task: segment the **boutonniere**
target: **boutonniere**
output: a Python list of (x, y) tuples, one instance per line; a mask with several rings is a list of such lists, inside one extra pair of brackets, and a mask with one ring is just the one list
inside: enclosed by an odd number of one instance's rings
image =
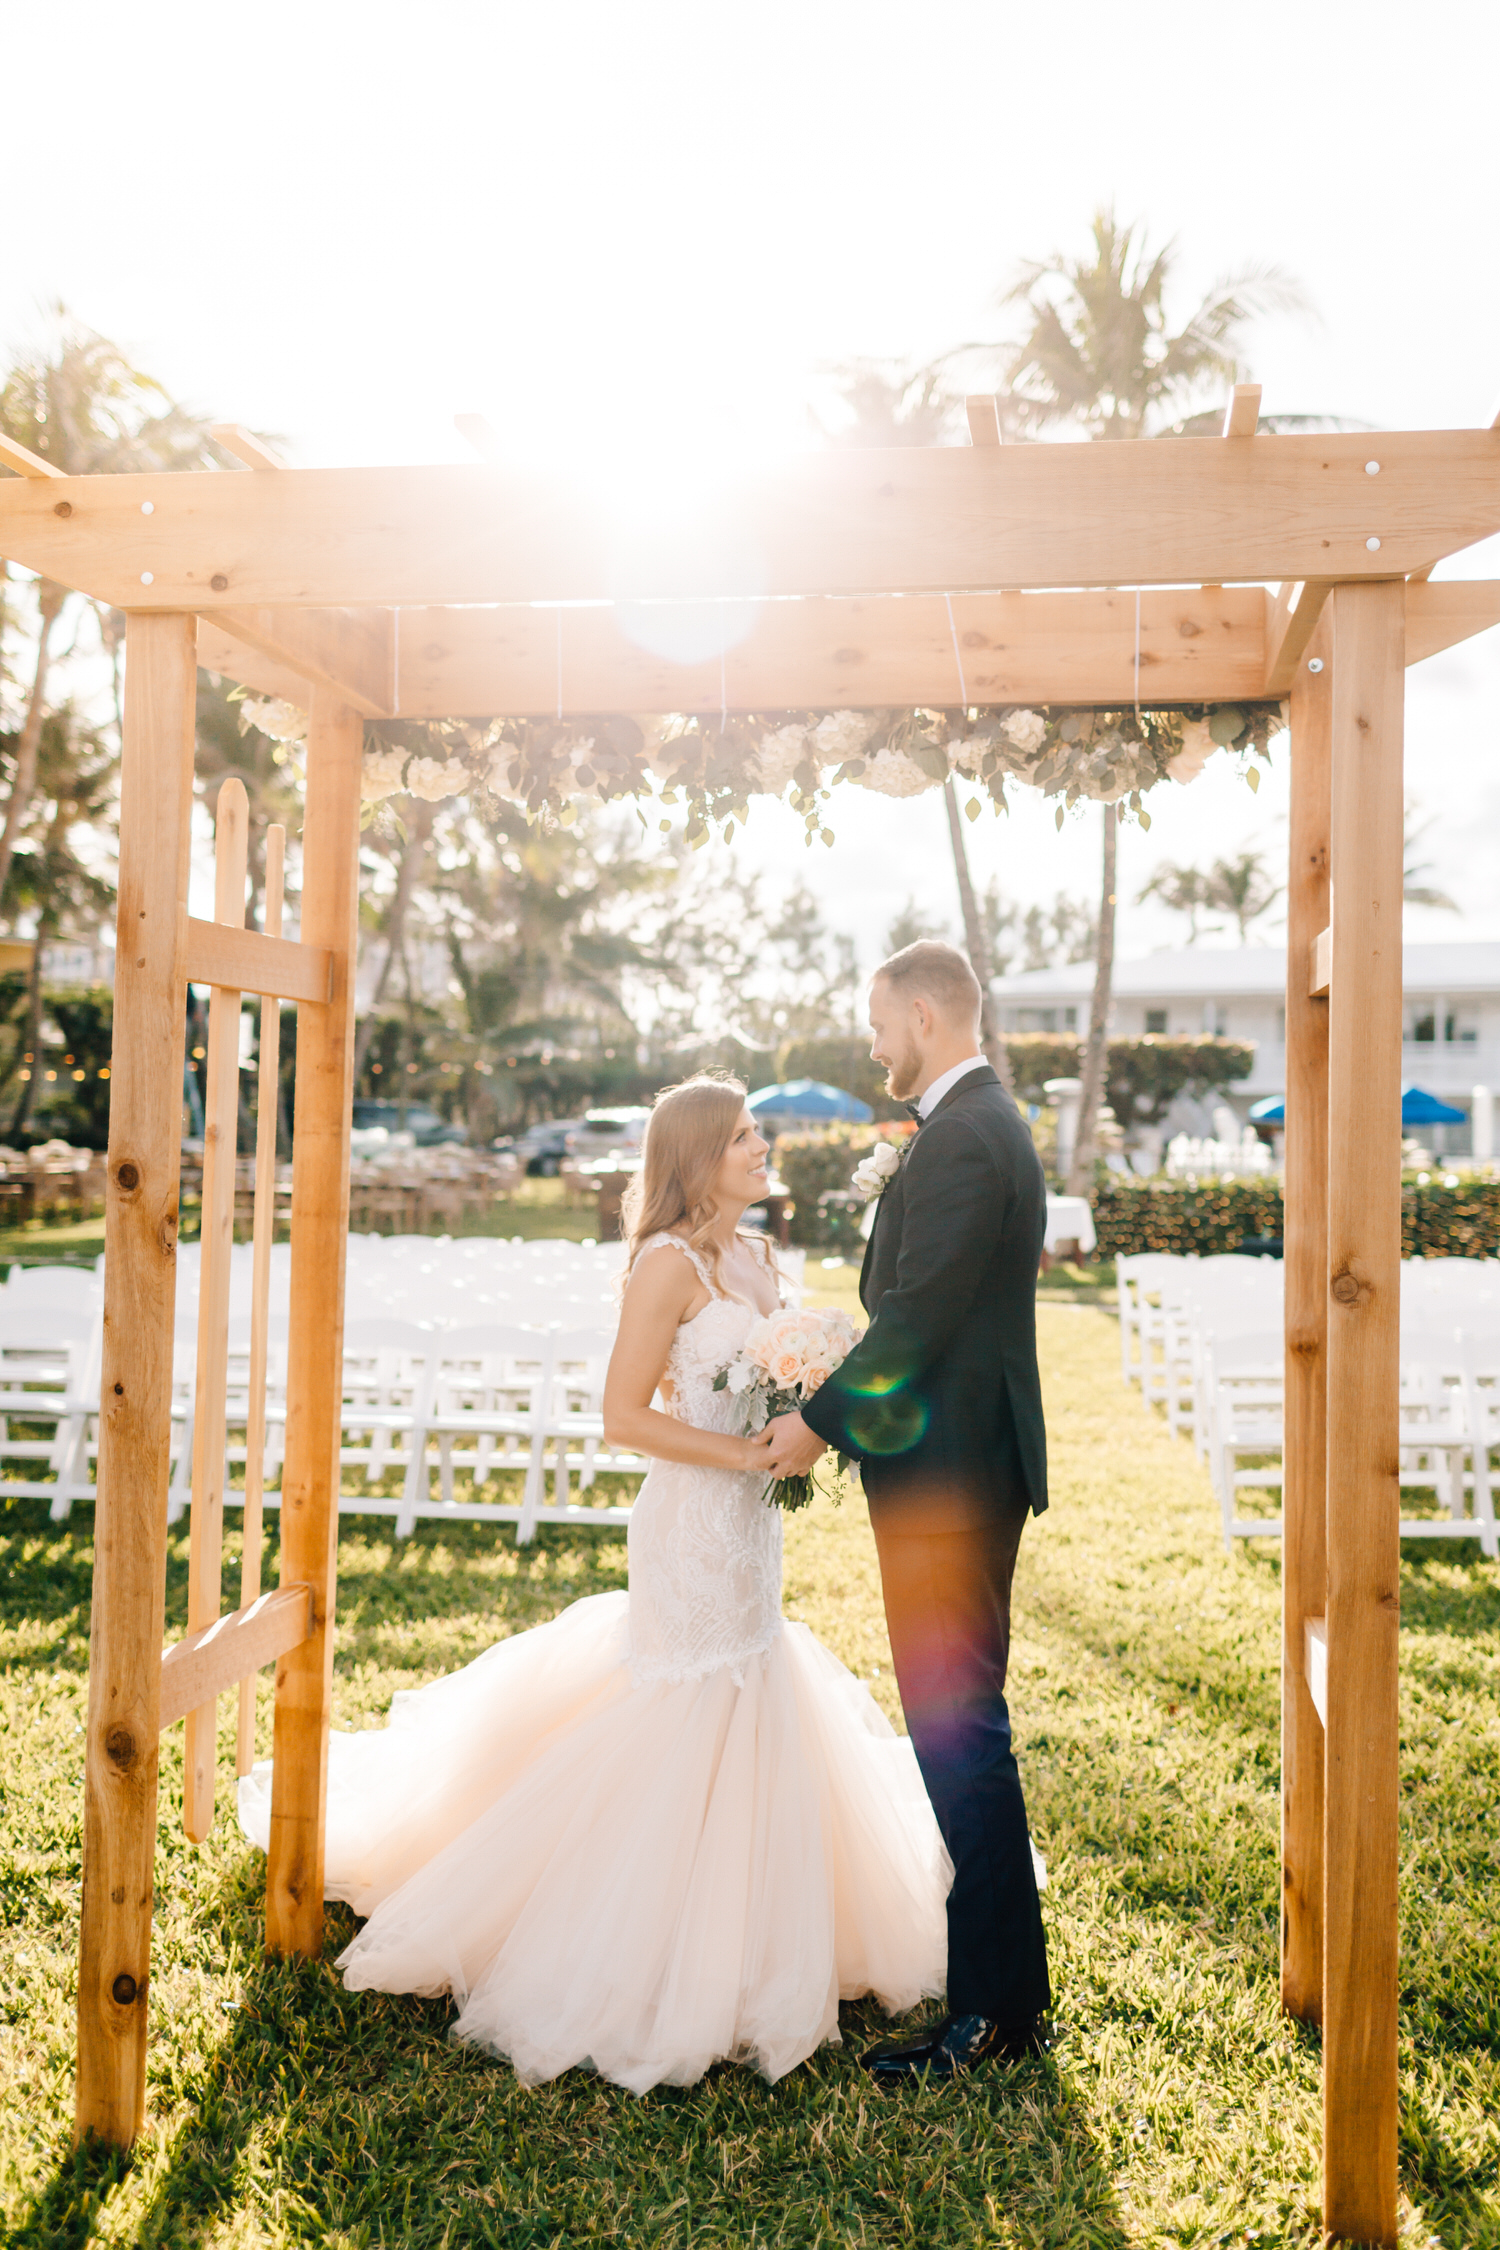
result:
[(883, 1141), (877, 1143), (868, 1151), (855, 1170), (851, 1183), (853, 1190), (868, 1201), (881, 1195), (899, 1170), (904, 1153), (892, 1143)]

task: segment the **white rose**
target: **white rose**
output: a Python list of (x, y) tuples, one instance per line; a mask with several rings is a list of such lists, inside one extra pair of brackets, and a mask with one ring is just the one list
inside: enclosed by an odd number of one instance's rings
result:
[(1034, 710), (1024, 709), (1009, 712), (1001, 723), (1001, 730), (1012, 744), (1024, 753), (1030, 755), (1040, 748), (1045, 738), (1047, 722)]
[(428, 801), (438, 801), (460, 794), (470, 786), (471, 777), (466, 767), (456, 762), (437, 758), (424, 757), (413, 759), (408, 767), (405, 786), (408, 793)]
[(379, 802), (403, 790), (403, 774), (407, 753), (398, 748), (386, 748), (365, 753), (361, 771), (361, 797), (364, 802)]
[(898, 1169), (900, 1162), (900, 1152), (892, 1143), (880, 1142), (871, 1148), (865, 1161), (874, 1167), (880, 1176), (888, 1178)]
[(913, 761), (885, 746), (866, 762), (864, 773), (855, 777), (860, 786), (893, 798), (911, 797), (938, 786), (937, 782)]
[(1219, 746), (1213, 739), (1206, 720), (1185, 725), (1182, 749), (1167, 762), (1167, 774), (1175, 782), (1185, 786), (1198, 777), (1208, 759)]

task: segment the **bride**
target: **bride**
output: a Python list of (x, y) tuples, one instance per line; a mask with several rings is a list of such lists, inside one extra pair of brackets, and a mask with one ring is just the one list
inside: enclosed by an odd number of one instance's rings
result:
[[(629, 1590), (581, 1599), (548, 1624), (500, 1641), (462, 1671), (395, 1698), (386, 1729), (331, 1737), (325, 1891), (368, 1919), (340, 1958), (347, 1987), (455, 1998), (454, 2034), (508, 2058), (529, 2084), (583, 2065), (634, 2091), (695, 2081), (717, 2060), (753, 2064), (774, 2082), (838, 2033), (838, 2001), (871, 1992), (893, 2013), (943, 1989), (950, 1868), (908, 1741), (898, 1738), (865, 1690), (805, 1627), (781, 1617), (782, 1512), (766, 1502), (768, 1437), (733, 1434), (731, 1394), (711, 1387), (755, 1320), (779, 1303), (772, 1254), (738, 1222), (767, 1192), (766, 1149), (737, 1080), (699, 1076), (658, 1097), (627, 1206), (628, 1275), (603, 1404), (608, 1441), (652, 1457), (628, 1525)], [(263, 1849), (270, 1829), (271, 1764), (263, 1763), (240, 1783), (240, 1821)]]

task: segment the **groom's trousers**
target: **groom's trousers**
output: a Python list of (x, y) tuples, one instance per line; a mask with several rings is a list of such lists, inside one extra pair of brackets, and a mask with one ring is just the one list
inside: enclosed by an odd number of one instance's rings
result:
[(1008, 1662), (1011, 1584), (1025, 1513), (1019, 1509), (971, 1528), (917, 1529), (913, 1510), (872, 1508), (894, 1666), (907, 1724), (930, 1800), (956, 1870), (948, 1904), (948, 2009), (954, 2015), (978, 2014), (1009, 2028), (1027, 2024), (1051, 2005), (1046, 1949), (1025, 1810), (1004, 1690)]

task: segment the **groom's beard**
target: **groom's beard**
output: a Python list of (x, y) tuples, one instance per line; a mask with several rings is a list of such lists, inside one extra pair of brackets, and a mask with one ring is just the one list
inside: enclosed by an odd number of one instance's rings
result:
[(893, 1100), (908, 1100), (914, 1095), (922, 1074), (921, 1058), (914, 1040), (909, 1042), (892, 1055), (887, 1064), (886, 1092)]

